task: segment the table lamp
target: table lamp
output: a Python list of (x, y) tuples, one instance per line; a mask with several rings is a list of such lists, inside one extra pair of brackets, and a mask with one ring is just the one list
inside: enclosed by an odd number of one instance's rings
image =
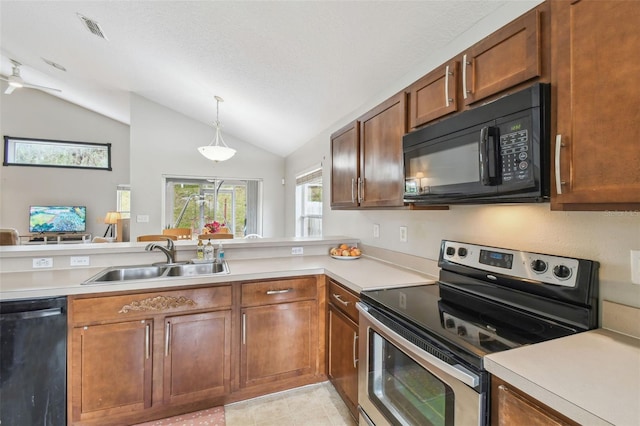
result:
[(108, 233), (110, 238), (114, 238), (115, 234), (114, 230), (118, 220), (122, 217), (121, 216), (119, 212), (117, 212), (111, 211), (106, 214), (104, 221), (105, 224), (108, 224), (107, 230), (105, 232), (104, 237), (108, 237), (107, 236)]

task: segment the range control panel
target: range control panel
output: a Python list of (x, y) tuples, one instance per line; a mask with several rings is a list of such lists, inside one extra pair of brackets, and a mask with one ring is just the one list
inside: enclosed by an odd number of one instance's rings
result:
[(515, 250), (491, 247), (451, 241), (443, 241), (441, 257), (445, 261), (486, 271), (489, 278), (491, 272), (507, 275), (518, 278), (531, 280), (559, 286), (570, 287), (576, 287), (577, 274), (579, 263), (577, 259)]

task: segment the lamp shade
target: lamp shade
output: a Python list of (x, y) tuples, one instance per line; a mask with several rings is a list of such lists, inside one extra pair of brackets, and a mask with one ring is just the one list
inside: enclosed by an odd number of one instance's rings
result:
[(117, 224), (117, 221), (122, 218), (121, 217), (120, 213), (111, 211), (112, 212), (107, 212), (104, 221), (105, 224)]
[(208, 159), (217, 162), (221, 161), (225, 161), (229, 159), (235, 155), (236, 151), (233, 149), (226, 146), (216, 145), (210, 145), (204, 146), (198, 148), (199, 152)]

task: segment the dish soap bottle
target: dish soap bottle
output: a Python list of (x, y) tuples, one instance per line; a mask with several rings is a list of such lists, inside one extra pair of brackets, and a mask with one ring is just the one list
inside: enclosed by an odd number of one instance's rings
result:
[(204, 245), (201, 239), (199, 239), (197, 245), (197, 256), (196, 256), (198, 260), (204, 260)]
[(210, 240), (210, 238), (207, 243), (204, 247), (204, 260), (209, 261), (213, 261), (214, 259), (214, 248)]
[(223, 263), (224, 261), (224, 252), (223, 247), (221, 242), (219, 242), (217, 253), (217, 260), (215, 260), (219, 263)]

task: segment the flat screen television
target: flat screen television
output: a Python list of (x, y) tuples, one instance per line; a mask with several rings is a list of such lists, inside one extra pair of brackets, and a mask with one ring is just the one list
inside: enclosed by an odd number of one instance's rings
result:
[(29, 233), (82, 233), (86, 231), (86, 206), (31, 206), (29, 213)]

